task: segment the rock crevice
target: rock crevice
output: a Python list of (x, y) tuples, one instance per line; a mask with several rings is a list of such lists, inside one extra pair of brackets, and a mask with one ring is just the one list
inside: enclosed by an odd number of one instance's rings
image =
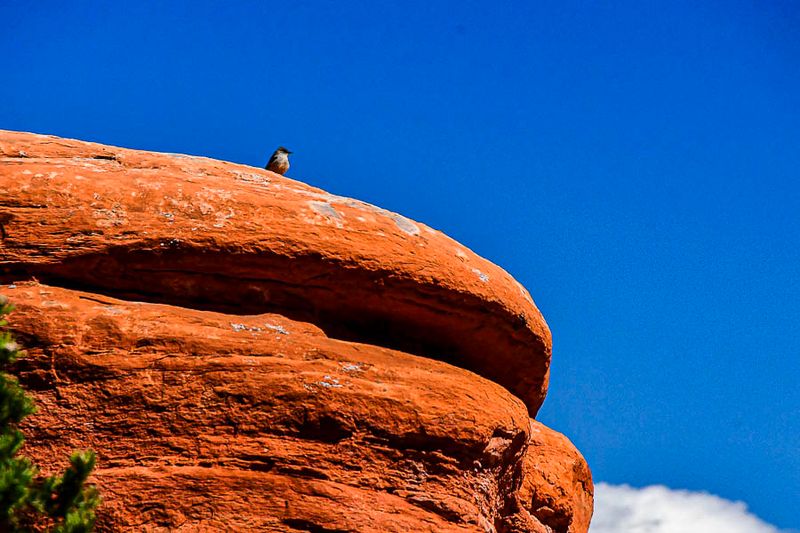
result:
[(567, 439), (532, 420), (546, 393), (550, 352), (550, 332), (527, 291), (505, 272), (437, 231), (386, 210), (330, 194), (264, 170), (202, 158), (136, 151), (31, 134), (0, 132), (0, 292), (18, 305), (11, 324), (31, 355), (19, 363), (19, 377), (36, 395), (40, 410), (29, 422), (27, 452), (45, 464), (77, 447), (92, 447), (100, 456), (95, 478), (106, 496), (99, 523), (102, 530), (196, 531), (220, 528), (272, 531), (546, 531), (564, 533), (586, 531), (591, 513), (591, 477), (584, 461)]

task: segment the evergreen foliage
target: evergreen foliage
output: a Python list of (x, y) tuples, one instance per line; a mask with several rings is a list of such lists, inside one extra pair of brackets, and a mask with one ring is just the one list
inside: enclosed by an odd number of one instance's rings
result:
[[(95, 520), (95, 510), (100, 500), (95, 488), (85, 483), (95, 464), (95, 454), (91, 451), (74, 452), (70, 459), (70, 465), (62, 475), (40, 476), (36, 467), (29, 459), (17, 456), (25, 440), (19, 426), (21, 421), (36, 410), (33, 401), (20, 386), (17, 379), (5, 372), (13, 362), (24, 354), (10, 333), (3, 329), (0, 333), (0, 532), (48, 531), (55, 533), (80, 533), (92, 531)], [(0, 329), (6, 326), (5, 316), (13, 309), (6, 299), (0, 296)]]

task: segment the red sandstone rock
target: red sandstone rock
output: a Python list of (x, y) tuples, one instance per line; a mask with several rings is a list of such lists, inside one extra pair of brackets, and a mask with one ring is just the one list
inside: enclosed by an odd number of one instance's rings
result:
[(0, 264), (9, 273), (75, 287), (85, 287), (117, 296), (243, 313), (274, 311), (319, 324), (333, 336), (376, 343), (443, 358), (492, 379), (521, 397), (535, 416), (546, 394), (551, 343), (549, 330), (526, 290), (502, 270), (436, 230), (361, 201), (335, 196), (265, 170), (205, 158), (144, 152), (24, 133), (0, 132), (0, 220), (7, 220)]
[(441, 234), (368, 204), (333, 196), (266, 171), (205, 159), (134, 151), (29, 134), (0, 132), (0, 266), (3, 280), (40, 279), (0, 288), (18, 307), (10, 321), (31, 355), (19, 363), (20, 380), (36, 394), (39, 412), (27, 420), (27, 453), (52, 470), (62, 467), (71, 449), (89, 447), (99, 452), (94, 480), (104, 495), (99, 530), (198, 531), (420, 531), (586, 532), (591, 513), (592, 487), (588, 466), (566, 438), (529, 419), (545, 395), (550, 349), (549, 331), (529, 296), (509, 275)]
[(18, 306), (11, 318), (21, 342), (31, 347), (19, 370), (24, 384), (36, 391), (39, 413), (28, 420), (26, 452), (45, 464), (77, 447), (97, 449), (100, 463), (95, 478), (106, 498), (101, 525), (111, 529), (147, 526), (169, 530), (215, 528), (286, 530), (314, 527), (350, 531), (535, 531), (553, 523), (555, 531), (585, 531), (585, 522), (571, 523), (591, 508), (591, 482), (585, 463), (567, 440), (529, 419), (523, 403), (496, 384), (448, 364), (379, 347), (330, 339), (314, 326), (277, 315), (234, 316), (154, 304), (123, 302), (112, 298), (33, 283), (23, 283), (1, 291)]

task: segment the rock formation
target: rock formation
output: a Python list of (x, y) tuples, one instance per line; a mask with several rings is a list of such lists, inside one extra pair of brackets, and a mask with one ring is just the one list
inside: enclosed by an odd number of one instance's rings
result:
[(25, 453), (53, 469), (62, 468), (70, 449), (89, 447), (99, 454), (94, 480), (104, 496), (98, 523), (99, 531), (411, 531), (586, 532), (591, 514), (593, 485), (585, 461), (565, 437), (533, 420), (546, 394), (551, 343), (548, 327), (526, 290), (502, 270), (436, 230), (375, 206), (334, 195), (268, 171), (199, 157), (138, 151), (26, 133), (0, 131), (0, 290), (17, 306), (10, 324), (30, 354), (17, 365), (22, 383), (35, 394), (40, 411), (27, 420)]

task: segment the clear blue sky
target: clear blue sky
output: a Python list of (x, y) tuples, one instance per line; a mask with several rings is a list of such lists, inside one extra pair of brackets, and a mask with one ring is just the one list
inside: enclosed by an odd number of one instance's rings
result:
[(363, 199), (428, 223), (503, 266), (530, 289), (555, 335), (552, 386), (539, 419), (569, 436), (588, 458), (596, 480), (637, 485), (660, 483), (745, 500), (756, 514), (778, 526), (800, 528), (800, 77), (800, 5), (775, 1), (554, 2), (170, 2), (154, 8), (155, 2), (6, 2), (0, 4), (0, 128), (47, 133), (136, 148), (198, 154), (260, 166), (279, 143), (295, 151), (291, 176), (336, 193)]

